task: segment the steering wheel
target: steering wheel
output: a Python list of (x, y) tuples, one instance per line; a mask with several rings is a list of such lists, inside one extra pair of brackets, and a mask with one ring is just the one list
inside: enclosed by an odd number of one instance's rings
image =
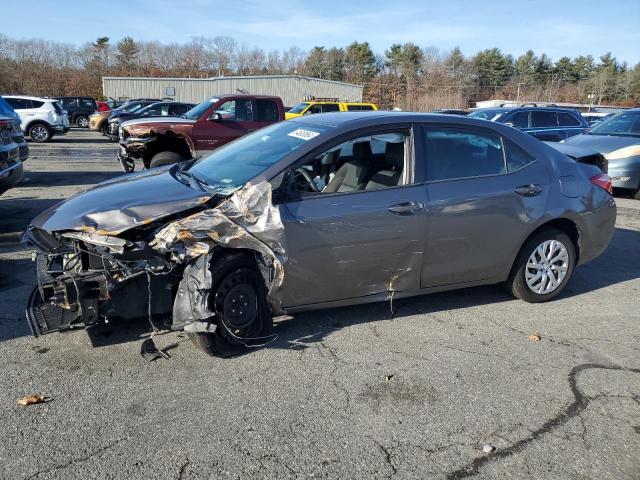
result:
[(296, 170), (296, 174), (301, 174), (304, 179), (307, 183), (313, 192), (317, 192), (319, 193), (320, 191), (316, 185), (308, 171), (307, 171), (303, 168), (299, 168), (301, 169)]

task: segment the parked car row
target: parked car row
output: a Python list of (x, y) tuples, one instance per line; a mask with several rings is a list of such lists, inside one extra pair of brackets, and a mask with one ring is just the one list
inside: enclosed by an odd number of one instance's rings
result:
[(20, 182), (23, 177), (23, 162), (27, 160), (29, 151), (28, 146), (21, 128), (21, 119), (6, 100), (0, 97), (0, 195), (13, 186)]

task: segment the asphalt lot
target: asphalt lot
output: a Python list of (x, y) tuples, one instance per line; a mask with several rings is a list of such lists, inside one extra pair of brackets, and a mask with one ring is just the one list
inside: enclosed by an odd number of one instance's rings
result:
[[(25, 165), (26, 183), (0, 197), (0, 467), (0, 479), (99, 478), (432, 478), (639, 479), (640, 471), (640, 201), (618, 199), (618, 224), (612, 244), (602, 257), (578, 269), (566, 292), (554, 302), (535, 306), (511, 299), (499, 287), (485, 287), (395, 301), (393, 316), (387, 303), (300, 314), (276, 323), (277, 342), (235, 360), (212, 359), (197, 351), (183, 335), (172, 333), (155, 338), (159, 347), (168, 346), (171, 359), (147, 363), (139, 354), (141, 338), (147, 335), (146, 321), (93, 333), (78, 331), (32, 338), (23, 317), (23, 308), (36, 279), (29, 250), (18, 243), (20, 233), (33, 216), (59, 200), (121, 172), (115, 160), (116, 145), (91, 132), (75, 130), (44, 145), (30, 145), (31, 156)], [(52, 401), (27, 407), (16, 406), (16, 400), (26, 394), (46, 394)], [(539, 343), (528, 339), (535, 332), (541, 333)], [(482, 452), (485, 445), (496, 447), (492, 453)]]

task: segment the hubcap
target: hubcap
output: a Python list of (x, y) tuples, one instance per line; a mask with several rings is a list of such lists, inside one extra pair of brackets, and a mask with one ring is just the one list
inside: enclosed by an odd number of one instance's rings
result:
[(79, 126), (82, 127), (86, 127), (88, 124), (88, 119), (84, 117), (81, 117), (78, 121)]
[(38, 141), (42, 141), (46, 140), (47, 136), (47, 131), (45, 127), (41, 126), (35, 126), (32, 130), (33, 137)]
[(569, 265), (569, 254), (564, 244), (557, 240), (547, 240), (539, 245), (531, 254), (527, 262), (525, 272), (525, 278), (528, 288), (535, 293), (543, 295), (551, 293), (557, 289), (562, 283), (567, 273)]

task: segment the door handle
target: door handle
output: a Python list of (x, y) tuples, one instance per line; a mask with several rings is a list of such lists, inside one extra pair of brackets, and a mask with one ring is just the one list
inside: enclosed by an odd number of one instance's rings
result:
[(396, 204), (388, 207), (388, 211), (394, 214), (404, 216), (412, 215), (420, 211), (424, 210), (424, 204), (417, 202), (410, 201)]
[(543, 186), (536, 184), (530, 184), (526, 185), (522, 185), (514, 189), (514, 192), (519, 195), (527, 197), (531, 197), (535, 196), (539, 194), (543, 191)]

